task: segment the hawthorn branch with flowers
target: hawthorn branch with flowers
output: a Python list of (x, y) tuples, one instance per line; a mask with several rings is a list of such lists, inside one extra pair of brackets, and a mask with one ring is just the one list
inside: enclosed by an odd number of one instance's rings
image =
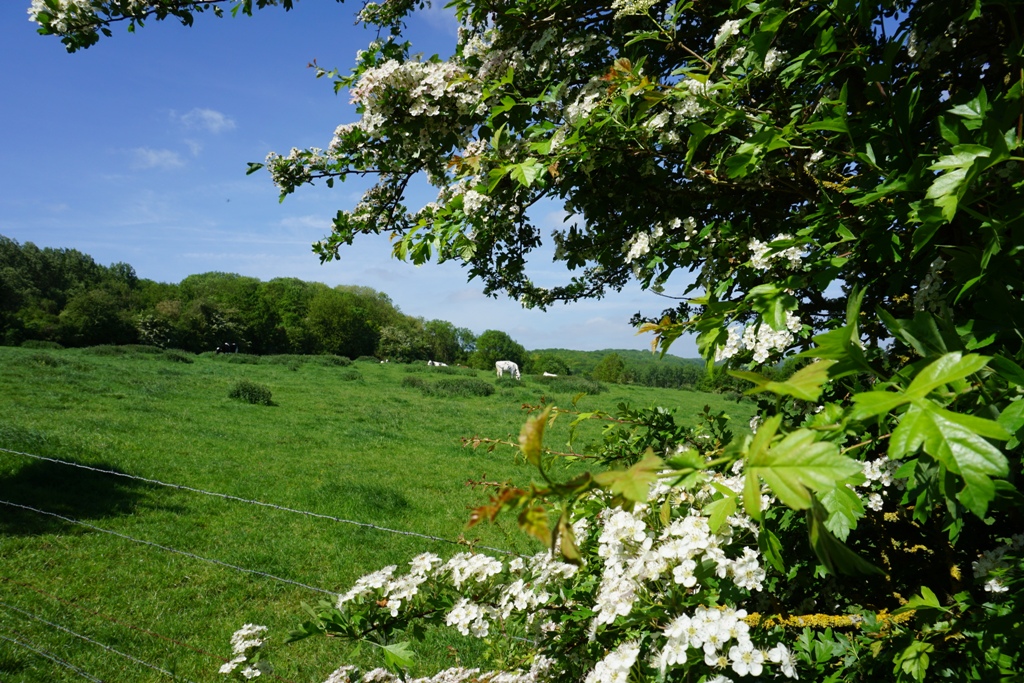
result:
[[(1024, 438), (1024, 35), (1019, 1), (985, 0), (957, 5), (939, 0), (614, 0), (454, 0), (461, 27), (454, 55), (422, 59), (401, 36), (415, 0), (364, 3), (358, 19), (381, 30), (350, 71), (316, 70), (351, 95), (360, 119), (339, 125), (326, 147), (269, 155), (264, 163), (283, 195), (351, 174), (377, 177), (358, 205), (341, 210), (314, 250), (326, 262), (362, 234), (391, 233), (395, 256), (415, 262), (458, 260), (490, 294), (505, 293), (532, 307), (598, 297), (629, 282), (687, 297), (677, 308), (639, 323), (663, 353), (684, 333), (694, 334), (710, 369), (747, 381), (761, 413), (750, 434), (681, 430), (653, 411), (608, 436), (595, 469), (564, 482), (548, 469), (541, 444), (543, 419), (529, 421), (519, 446), (541, 482), (499, 490), (478, 518), (510, 512), (572, 564), (547, 556), (514, 565), (462, 555), (375, 578), (346, 600), (323, 608), (310, 628), (364, 638), (379, 631), (344, 630), (353, 619), (382, 625), (381, 652), (391, 671), (338, 668), (330, 682), (408, 679), (409, 647), (397, 640), (419, 620), (474, 635), (501, 633), (520, 638), (520, 666), (505, 671), (447, 670), (417, 681), (722, 681), (746, 677), (858, 681), (1011, 680), (1024, 668), (1021, 457)], [(90, 46), (116, 22), (191, 17), (222, 3), (173, 0), (33, 0), (29, 17), (73, 50)], [(548, 239), (568, 274), (563, 284), (542, 288), (529, 277), (529, 255)], [(567, 218), (564, 227), (544, 236), (528, 213), (542, 199), (559, 203)], [(438, 190), (435, 201), (409, 208), (405, 182), (419, 173)], [(234, 675), (257, 676), (266, 645), (239, 651)], [(229, 5), (242, 13), (295, 0), (236, 0)], [(490, 568), (484, 577), (455, 578), (475, 562)], [(770, 376), (763, 368), (782, 362), (787, 372)]]

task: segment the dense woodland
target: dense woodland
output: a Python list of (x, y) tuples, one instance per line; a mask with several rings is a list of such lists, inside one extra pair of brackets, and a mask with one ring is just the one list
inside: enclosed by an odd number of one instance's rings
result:
[(127, 262), (101, 266), (92, 257), (74, 249), (46, 248), (0, 236), (0, 344), (53, 343), (71, 348), (107, 344), (143, 344), (198, 353), (213, 350), (220, 344), (233, 341), (241, 352), (253, 354), (331, 354), (353, 358), (369, 356), (400, 362), (433, 360), (490, 369), (498, 358), (515, 360), (526, 372), (584, 375), (601, 381), (671, 388), (726, 389), (730, 379), (717, 372), (711, 379), (701, 362), (666, 355), (663, 359), (642, 351), (579, 351), (560, 349), (529, 351), (502, 331), (488, 330), (479, 335), (444, 320), (427, 320), (402, 313), (385, 293), (366, 287), (345, 285), (333, 286), (291, 278), (277, 278), (267, 281), (231, 273), (213, 272), (188, 276), (177, 285), (140, 278)]

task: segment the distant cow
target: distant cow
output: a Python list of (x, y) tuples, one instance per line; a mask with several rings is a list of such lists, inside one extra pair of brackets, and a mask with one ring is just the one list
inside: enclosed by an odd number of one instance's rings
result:
[(547, 372), (543, 372), (543, 376), (546, 377), (557, 377), (558, 375), (553, 373)]
[(510, 373), (514, 379), (519, 380), (521, 379), (520, 371), (518, 366), (515, 362), (504, 360), (500, 360), (494, 363), (498, 379), (502, 377), (505, 372)]
[(216, 354), (227, 353), (238, 353), (238, 347), (237, 343), (231, 342), (224, 342), (217, 347), (215, 351)]
[(428, 360), (427, 363), (428, 366), (447, 367), (447, 364), (444, 363), (431, 360)]

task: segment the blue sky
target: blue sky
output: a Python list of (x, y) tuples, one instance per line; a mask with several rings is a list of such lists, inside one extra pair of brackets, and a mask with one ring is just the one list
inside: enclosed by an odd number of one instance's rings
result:
[[(79, 249), (106, 265), (121, 261), (132, 264), (140, 277), (174, 283), (193, 273), (225, 271), (261, 278), (293, 277), (330, 284), (359, 284), (386, 292), (405, 314), (446, 320), (479, 333), (487, 329), (503, 329), (528, 348), (649, 348), (650, 336), (636, 336), (627, 319), (638, 310), (653, 315), (672, 302), (634, 287), (601, 300), (554, 307), (547, 312), (524, 310), (514, 300), (486, 298), (457, 264), (413, 266), (392, 259), (386, 238), (364, 238), (342, 252), (342, 261), (321, 265), (309, 245), (326, 234), (335, 211), (354, 205), (365, 186), (358, 181), (302, 189), (281, 203), (267, 173), (245, 176), (246, 162), (263, 160), (269, 150), (285, 153), (292, 147), (327, 146), (336, 125), (357, 119), (345, 93), (334, 95), (330, 82), (315, 79), (309, 61), (347, 71), (373, 35), (352, 23), (355, 4), (339, 5), (329, 0), (303, 0), (292, 13), (273, 8), (237, 18), (200, 15), (191, 29), (170, 21), (149, 23), (133, 35), (117, 25), (114, 36), (85, 51), (69, 55), (57, 38), (39, 36), (27, 18), (28, 0), (6, 0), (0, 4), (0, 104), (0, 233), (23, 243)], [(456, 24), (447, 11), (434, 9), (418, 13), (410, 25), (410, 37), (416, 50), (448, 56), (454, 44)], [(535, 276), (543, 285), (546, 273), (563, 274), (559, 266), (537, 258)], [(682, 339), (671, 349), (675, 355), (697, 356), (692, 340)], [(534, 218), (553, 227), (562, 223), (556, 206)], [(410, 202), (416, 206), (433, 198), (427, 194)]]

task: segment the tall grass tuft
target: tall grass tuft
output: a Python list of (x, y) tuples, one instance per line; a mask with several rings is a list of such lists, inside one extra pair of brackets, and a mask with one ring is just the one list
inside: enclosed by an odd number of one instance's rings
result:
[(258, 405), (272, 405), (272, 395), (270, 389), (264, 385), (246, 380), (239, 380), (234, 386), (228, 394), (229, 398), (235, 398), (243, 400), (251, 404)]

